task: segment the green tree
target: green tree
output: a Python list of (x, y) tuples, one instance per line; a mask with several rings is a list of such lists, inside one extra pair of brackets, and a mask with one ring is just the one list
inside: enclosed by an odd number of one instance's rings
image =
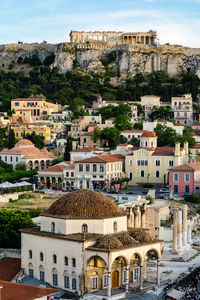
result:
[(30, 140), (35, 146), (37, 148), (41, 149), (45, 147), (45, 140), (44, 136), (36, 135), (35, 131), (34, 133), (33, 131), (30, 135), (26, 135), (26, 139)]
[(155, 132), (158, 138), (157, 141), (157, 145), (160, 146), (164, 146), (169, 145), (174, 146), (176, 141), (177, 141), (177, 135), (175, 130), (171, 128), (164, 125), (161, 125), (159, 123), (155, 129)]
[(51, 161), (51, 166), (55, 165), (63, 161), (65, 159), (63, 157), (59, 157), (54, 159)]
[(25, 162), (19, 162), (18, 164), (17, 162), (15, 169), (18, 170), (26, 170), (27, 166)]
[(138, 130), (142, 130), (143, 129), (143, 125), (142, 122), (136, 122), (133, 127), (133, 129)]
[(95, 144), (101, 137), (101, 131), (97, 125), (94, 129), (93, 136), (92, 134), (91, 138)]
[(170, 107), (166, 106), (156, 107), (154, 106), (152, 111), (149, 116), (150, 120), (153, 121), (158, 119), (162, 119), (166, 120), (170, 118)]
[(105, 146), (109, 147), (111, 149), (117, 148), (116, 147), (119, 143), (120, 145), (120, 131), (116, 128), (115, 127), (111, 128), (106, 127), (103, 131), (102, 129), (101, 135), (101, 139), (105, 141)]
[(7, 146), (9, 149), (13, 148), (17, 140), (16, 141), (14, 130), (13, 129), (9, 129), (8, 134), (8, 139)]
[(117, 129), (121, 131), (126, 130), (132, 129), (132, 125), (130, 121), (130, 118), (126, 115), (120, 115), (115, 119), (114, 124)]
[(140, 143), (139, 139), (138, 139), (134, 137), (130, 140), (130, 142), (129, 143), (136, 147), (139, 147)]
[(74, 98), (70, 103), (69, 108), (72, 112), (73, 114), (73, 118), (76, 119), (80, 117), (85, 115), (85, 101), (83, 99), (79, 98)]
[(69, 137), (68, 135), (65, 148), (64, 156), (64, 160), (66, 161), (70, 161), (70, 152), (71, 152), (73, 148), (73, 143), (72, 145), (73, 139), (70, 135)]
[(37, 227), (36, 226), (36, 225), (31, 219), (30, 215), (28, 211), (19, 210), (15, 210), (1, 209), (0, 212), (0, 247), (7, 248), (20, 248), (21, 246), (21, 235), (19, 230), (25, 228)]

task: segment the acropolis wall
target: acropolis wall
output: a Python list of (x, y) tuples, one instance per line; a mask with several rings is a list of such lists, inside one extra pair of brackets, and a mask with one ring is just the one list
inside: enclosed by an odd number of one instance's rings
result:
[(119, 32), (113, 31), (87, 31), (89, 32), (81, 31), (73, 31), (73, 29), (70, 33), (70, 41), (71, 43), (82, 44), (95, 41), (102, 43), (109, 46), (118, 45), (124, 45), (128, 44), (133, 45), (139, 44), (144, 45), (155, 45), (157, 36), (157, 32), (155, 31), (141, 32), (129, 32), (125, 33), (120, 31)]

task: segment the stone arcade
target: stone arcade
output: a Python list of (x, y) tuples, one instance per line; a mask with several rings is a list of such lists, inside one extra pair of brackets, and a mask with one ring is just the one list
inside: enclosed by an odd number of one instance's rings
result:
[(145, 204), (141, 208), (141, 216), (135, 211), (135, 222), (131, 210), (128, 217), (126, 211), (121, 209), (109, 198), (91, 190), (78, 190), (61, 197), (51, 205), (51, 206), (41, 217), (41, 228), (22, 229), (22, 266), (25, 274), (29, 275), (65, 290), (72, 292), (77, 292), (79, 296), (92, 294), (99, 295), (98, 299), (111, 298), (113, 294), (119, 293), (118, 297), (124, 297), (127, 292), (136, 286), (142, 288), (144, 279), (148, 279), (146, 271), (146, 262), (149, 257), (154, 257), (157, 261), (157, 284), (160, 285), (160, 273), (159, 269), (160, 263), (162, 245), (160, 240), (154, 240), (149, 234), (147, 229), (140, 228), (144, 226)]

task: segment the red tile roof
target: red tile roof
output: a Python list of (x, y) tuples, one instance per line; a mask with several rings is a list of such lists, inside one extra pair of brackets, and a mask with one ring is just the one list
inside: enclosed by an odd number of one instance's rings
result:
[(145, 131), (143, 130), (123, 130), (125, 131), (121, 131), (121, 133), (142, 133)]
[(200, 143), (197, 143), (197, 144), (191, 147), (190, 148), (194, 149), (192, 148), (196, 149), (194, 148), (199, 149), (200, 149)]
[(157, 137), (155, 133), (152, 131), (144, 131), (141, 136), (142, 137)]
[(0, 261), (0, 280), (9, 281), (11, 281), (19, 272), (21, 268), (21, 259), (18, 258), (14, 258), (6, 257), (1, 260)]
[(95, 147), (82, 147), (84, 148), (80, 148), (76, 150), (70, 151), (74, 153), (75, 152), (87, 152), (100, 151), (104, 151), (100, 149)]
[(108, 154), (106, 155), (102, 155), (89, 158), (78, 161), (75, 162), (78, 163), (105, 163), (121, 161), (124, 157), (125, 156), (118, 154), (120, 155), (115, 154), (111, 155), (113, 154)]
[(45, 101), (45, 99), (43, 98), (16, 98), (14, 99), (10, 100), (12, 101)]
[(170, 168), (170, 171), (200, 171), (200, 164), (199, 162), (195, 162), (193, 163), (185, 164), (178, 166)]
[(41, 287), (39, 287), (17, 283), (2, 281), (0, 279), (1, 292), (1, 296), (2, 300), (32, 300), (44, 297), (45, 296), (49, 296), (59, 292), (59, 290)]
[(174, 156), (175, 148), (173, 147), (167, 147), (163, 146), (165, 147), (159, 147), (155, 148), (154, 153), (153, 152), (152, 156)]
[(117, 118), (113, 117), (112, 118), (106, 119), (106, 121), (111, 120), (115, 120)]

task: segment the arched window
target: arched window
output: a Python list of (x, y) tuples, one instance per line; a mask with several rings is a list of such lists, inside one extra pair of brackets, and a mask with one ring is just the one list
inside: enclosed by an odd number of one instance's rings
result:
[(74, 277), (72, 280), (72, 289), (76, 290), (76, 279)]
[(66, 255), (64, 258), (64, 263), (67, 267), (68, 265), (68, 257)]
[(43, 261), (43, 254), (44, 253), (40, 252), (40, 261)]
[(75, 267), (76, 267), (76, 259), (74, 258), (72, 258), (72, 266)]
[(129, 177), (132, 181), (133, 177), (133, 173), (131, 172), (129, 172)]
[(141, 174), (140, 172), (141, 177), (145, 177), (145, 173), (144, 170), (141, 170)]
[(29, 250), (29, 258), (32, 259), (32, 250)]
[(54, 253), (53, 258), (53, 263), (55, 263), (56, 265), (57, 261), (57, 257)]
[(160, 171), (156, 171), (156, 178), (159, 178), (160, 176)]
[(53, 221), (51, 224), (51, 232), (55, 232), (55, 223)]
[(87, 233), (88, 232), (88, 228), (87, 224), (83, 224), (82, 227), (82, 233)]
[(117, 224), (116, 220), (113, 224), (113, 228), (114, 232), (117, 232)]

